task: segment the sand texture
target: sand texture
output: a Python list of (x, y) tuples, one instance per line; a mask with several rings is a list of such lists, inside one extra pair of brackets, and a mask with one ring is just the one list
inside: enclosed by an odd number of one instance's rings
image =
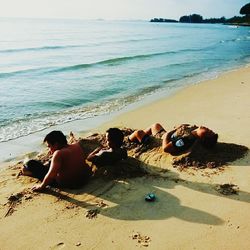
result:
[[(94, 131), (96, 138), (100, 138), (108, 127), (118, 127), (124, 130), (127, 136), (134, 129), (145, 128), (155, 122), (159, 122), (168, 130), (179, 124), (185, 123), (208, 126), (219, 134), (218, 146), (212, 151), (208, 151), (198, 146), (190, 153), (173, 157), (161, 151), (161, 138), (152, 138), (147, 146), (129, 145), (125, 139), (129, 157), (115, 166), (109, 167), (102, 171), (81, 189), (75, 190), (50, 188), (42, 193), (33, 193), (30, 188), (38, 181), (30, 177), (19, 175), (21, 163), (12, 165), (0, 171), (0, 250), (33, 249), (161, 249), (230, 249), (250, 250), (250, 212), (250, 128), (250, 68), (246, 67), (224, 74), (218, 78), (188, 87), (171, 96), (123, 114)], [(153, 202), (144, 201), (147, 193), (153, 193), (156, 198)], [(95, 145), (86, 145), (86, 151)], [(86, 135), (75, 135), (77, 139)]]

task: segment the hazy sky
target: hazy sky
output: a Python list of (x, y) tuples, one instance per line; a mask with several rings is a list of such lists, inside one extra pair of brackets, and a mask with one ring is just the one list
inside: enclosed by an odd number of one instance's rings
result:
[(64, 18), (99, 19), (97, 18), (108, 19), (144, 19), (148, 20), (154, 17), (172, 18), (178, 20), (180, 16), (192, 14), (194, 13), (202, 15), (204, 18), (225, 16), (227, 18), (238, 15), (241, 7), (249, 2), (249, 0), (0, 0), (0, 17), (39, 17)]

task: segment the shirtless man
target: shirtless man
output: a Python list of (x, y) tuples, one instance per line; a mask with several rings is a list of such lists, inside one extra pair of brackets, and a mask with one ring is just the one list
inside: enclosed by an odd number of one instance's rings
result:
[[(68, 144), (65, 135), (60, 131), (52, 131), (45, 137), (44, 141), (47, 145), (50, 150), (52, 157), (50, 165), (47, 169), (47, 174), (46, 172), (41, 184), (37, 185), (32, 188), (33, 191), (39, 191), (44, 189), (47, 185), (54, 184), (60, 187), (77, 188), (84, 184), (92, 174), (91, 168), (87, 164), (85, 161), (86, 160), (86, 156), (78, 143)], [(32, 164), (27, 164), (27, 170), (32, 172)], [(40, 163), (41, 165), (40, 167), (44, 169), (46, 167)]]

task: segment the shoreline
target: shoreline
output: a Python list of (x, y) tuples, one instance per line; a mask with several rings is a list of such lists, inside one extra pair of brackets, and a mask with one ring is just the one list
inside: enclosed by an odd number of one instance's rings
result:
[[(95, 117), (82, 120), (77, 120), (59, 125), (56, 125), (31, 134), (11, 140), (0, 143), (0, 167), (9, 163), (19, 161), (24, 158), (30, 155), (40, 152), (43, 148), (42, 141), (45, 135), (52, 130), (62, 130), (67, 136), (71, 131), (79, 136), (83, 137), (92, 133), (92, 131), (98, 132), (97, 131), (103, 128), (107, 129), (107, 126), (104, 124), (113, 124), (113, 126), (116, 126), (114, 121), (121, 116), (128, 114), (137, 110), (143, 109), (148, 106), (153, 105), (158, 102), (162, 100), (166, 100), (170, 99), (174, 96), (183, 91), (194, 86), (202, 84), (219, 78), (227, 74), (246, 68), (250, 67), (248, 63), (247, 65), (228, 70), (224, 70), (217, 74), (210, 75), (211, 79), (200, 80), (180, 86), (166, 92), (166, 89), (161, 92), (157, 91), (156, 93), (153, 93), (134, 103), (132, 103), (121, 109), (122, 110), (115, 111), (109, 114), (105, 114)], [(142, 128), (135, 125), (131, 124), (131, 128)], [(152, 124), (156, 121), (152, 120)], [(121, 123), (119, 126), (123, 126)]]
[[(1, 249), (31, 249), (35, 244), (37, 249), (57, 249), (61, 248), (70, 249), (134, 249), (146, 247), (152, 250), (179, 249), (211, 249), (234, 250), (250, 248), (249, 236), (250, 226), (248, 222), (250, 218), (249, 212), (250, 194), (250, 150), (244, 157), (231, 162), (222, 169), (192, 169), (180, 170), (167, 164), (166, 157), (157, 147), (142, 154), (138, 160), (150, 167), (166, 171), (142, 177), (109, 180), (105, 179), (95, 179), (79, 190), (49, 190), (44, 193), (31, 193), (30, 188), (38, 182), (34, 179), (24, 176), (18, 176), (20, 164), (0, 172), (0, 235)], [(222, 75), (215, 79), (206, 81), (183, 89), (170, 96), (141, 107), (119, 115), (110, 121), (95, 129), (95, 131), (102, 132), (111, 126), (140, 128), (144, 128), (154, 122), (161, 122), (167, 130), (183, 122), (207, 126), (219, 134), (219, 142), (244, 146), (250, 148), (250, 132), (249, 128), (250, 120), (249, 110), (250, 104), (250, 67), (245, 67)], [(227, 195), (220, 192), (218, 188), (225, 184), (230, 185), (236, 188), (235, 192)], [(145, 202), (145, 195), (152, 192), (158, 197), (155, 202)], [(92, 218), (87, 216), (93, 211), (97, 213)], [(11, 204), (11, 197), (17, 200)], [(14, 234), (16, 240), (12, 240)]]
[[(199, 125), (205, 125), (210, 126), (216, 130), (217, 126), (219, 130), (223, 131), (223, 125), (226, 129), (226, 122), (218, 118), (225, 112), (230, 114), (229, 110), (224, 110), (226, 104), (230, 109), (232, 104), (238, 104), (239, 108), (242, 106), (237, 97), (237, 88), (240, 87), (247, 86), (249, 79), (247, 78), (250, 70), (250, 65), (248, 64), (243, 67), (225, 72), (214, 78), (183, 87), (166, 98), (164, 97), (158, 99), (144, 105), (120, 114), (113, 119), (101, 125), (98, 129), (104, 131), (113, 125), (120, 127), (129, 127), (137, 129), (140, 129), (150, 125), (156, 122), (162, 123), (167, 128), (183, 123), (191, 123)], [(218, 106), (217, 109), (209, 110), (209, 106), (213, 107), (213, 99), (217, 100), (218, 94), (221, 94), (221, 102), (218, 102)], [(200, 112), (195, 113), (195, 109), (203, 108), (198, 106), (204, 106), (204, 113)], [(239, 115), (236, 120), (246, 118)], [(207, 121), (207, 114), (211, 117), (210, 121)], [(224, 100), (227, 98), (231, 98), (236, 95), (232, 100)], [(249, 103), (244, 99), (245, 107)], [(190, 110), (194, 110), (194, 113), (190, 115)], [(231, 103), (234, 98), (237, 102), (235, 103)], [(234, 90), (233, 94), (229, 93), (232, 89)], [(149, 123), (146, 123), (145, 120), (149, 120)], [(195, 95), (198, 91), (199, 96)], [(211, 97), (211, 101), (207, 99)], [(230, 96), (226, 97), (228, 93)], [(165, 109), (161, 109), (163, 106)]]

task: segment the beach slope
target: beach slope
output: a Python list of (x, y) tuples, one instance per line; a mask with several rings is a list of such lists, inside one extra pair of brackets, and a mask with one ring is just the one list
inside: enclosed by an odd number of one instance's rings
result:
[[(215, 168), (179, 168), (171, 164), (171, 160), (158, 148), (153, 148), (141, 154), (136, 160), (142, 163), (149, 173), (141, 177), (131, 178), (95, 179), (79, 190), (64, 190), (52, 189), (42, 193), (34, 193), (29, 189), (36, 183), (34, 179), (18, 175), (20, 164), (3, 169), (0, 173), (0, 249), (131, 249), (143, 248), (158, 249), (249, 249), (250, 216), (249, 212), (250, 198), (250, 155), (248, 149), (242, 158), (233, 160), (226, 165)], [(133, 128), (144, 128), (155, 122), (163, 124), (166, 129), (172, 129), (176, 124), (187, 123), (206, 126), (219, 133), (219, 142), (224, 145), (234, 145), (234, 148), (250, 148), (250, 112), (250, 67), (245, 67), (222, 75), (218, 78), (188, 87), (170, 97), (160, 100), (124, 114), (98, 128), (98, 132), (103, 132), (110, 126)], [(157, 199), (153, 202), (146, 202), (144, 198), (147, 193), (154, 193)]]

